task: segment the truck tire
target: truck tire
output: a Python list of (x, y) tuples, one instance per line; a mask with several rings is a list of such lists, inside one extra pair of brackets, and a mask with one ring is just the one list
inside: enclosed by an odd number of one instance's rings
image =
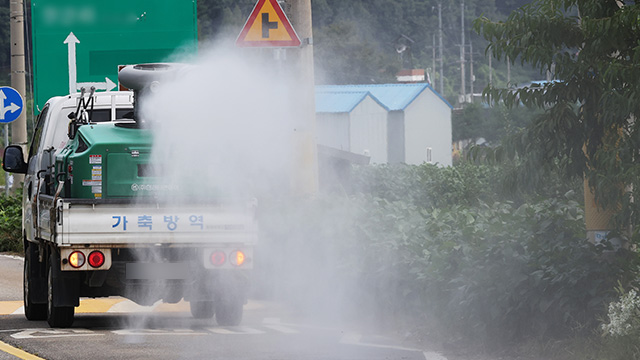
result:
[(210, 301), (190, 301), (190, 310), (193, 317), (197, 319), (209, 319), (213, 317), (215, 308), (214, 306), (214, 302)]
[(75, 308), (72, 306), (54, 306), (54, 298), (60, 295), (58, 293), (59, 290), (53, 280), (53, 274), (55, 271), (59, 271), (59, 262), (56, 256), (52, 254), (47, 274), (47, 321), (51, 328), (63, 328), (70, 327), (74, 320), (74, 312)]
[(215, 311), (216, 321), (218, 325), (225, 326), (235, 326), (239, 325), (242, 319), (243, 313), (243, 308), (244, 302), (237, 298), (233, 297), (222, 297), (215, 305)]
[[(34, 265), (33, 259), (37, 255), (33, 249), (34, 245), (29, 245), (25, 250), (24, 270), (23, 277), (23, 296), (25, 317), (29, 320), (45, 320), (47, 317), (47, 303), (34, 303), (35, 292), (44, 290), (37, 286), (36, 280), (33, 275), (38, 273), (36, 267), (37, 261)], [(44, 279), (37, 279), (43, 282), (44, 282)]]

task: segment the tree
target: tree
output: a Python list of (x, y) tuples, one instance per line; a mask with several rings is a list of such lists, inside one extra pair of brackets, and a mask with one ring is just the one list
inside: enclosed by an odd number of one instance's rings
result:
[(199, 38), (205, 41), (213, 39), (228, 37), (231, 38), (239, 32), (243, 24), (250, 12), (255, 2), (254, 0), (198, 0), (197, 6), (198, 8), (198, 26)]
[(537, 0), (513, 12), (504, 22), (493, 22), (483, 16), (474, 23), (475, 29), (489, 41), (489, 51), (498, 58), (532, 65), (543, 73), (550, 72), (556, 81), (515, 89), (487, 87), (483, 93), (494, 101), (502, 101), (509, 107), (520, 103), (542, 109), (543, 113), (504, 147), (512, 156), (520, 158), (531, 174), (540, 174), (542, 170), (559, 164), (569, 176), (586, 176), (601, 207), (612, 208), (621, 205), (623, 210), (618, 218), (620, 225), (637, 222), (640, 208), (631, 201), (636, 190), (630, 187), (640, 175), (640, 122), (635, 120), (640, 113), (640, 24), (640, 6), (628, 1), (610, 0)]
[(510, 134), (518, 131), (530, 124), (530, 120), (540, 112), (534, 109), (528, 109), (521, 106), (508, 109), (503, 106), (498, 106), (488, 107), (484, 104), (476, 103), (472, 103), (459, 110), (454, 111), (452, 118), (453, 141), (468, 140), (476, 141), (482, 138), (491, 144), (499, 143), (503, 139)]
[(389, 81), (395, 81), (394, 76), (400, 67), (392, 68), (388, 65), (385, 71), (381, 71), (385, 66), (385, 59), (383, 54), (376, 50), (375, 44), (367, 40), (357, 32), (352, 23), (348, 22), (338, 22), (326, 27), (315, 35), (317, 46), (315, 50), (316, 68), (318, 83), (345, 84), (366, 84), (378, 82), (382, 79)]

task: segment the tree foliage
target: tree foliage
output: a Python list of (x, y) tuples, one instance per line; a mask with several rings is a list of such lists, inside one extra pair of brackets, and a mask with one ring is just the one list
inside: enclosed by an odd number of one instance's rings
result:
[[(330, 311), (334, 314), (347, 307), (362, 316), (370, 316), (386, 325), (394, 324), (407, 317), (418, 323), (432, 323), (439, 319), (438, 332), (449, 331), (463, 335), (466, 342), (479, 342), (487, 345), (543, 337), (567, 337), (579, 328), (588, 332), (595, 329), (608, 301), (615, 297), (614, 288), (619, 281), (624, 284), (637, 275), (638, 258), (621, 256), (607, 258), (603, 254), (607, 247), (593, 245), (584, 239), (584, 222), (579, 181), (568, 181), (560, 176), (549, 177), (545, 188), (515, 193), (504, 192), (504, 164), (478, 165), (464, 163), (456, 167), (440, 168), (434, 165), (382, 165), (357, 168), (353, 175), (353, 192), (350, 196), (321, 194), (313, 199), (261, 201), (262, 251), (278, 256), (261, 256), (265, 263), (258, 264), (268, 286), (278, 290), (274, 295), (293, 302), (301, 301), (314, 314), (331, 302)], [(622, 248), (617, 254), (630, 254)]]
[(486, 104), (474, 103), (468, 104), (463, 108), (453, 111), (452, 122), (453, 141), (485, 139), (489, 144), (497, 144), (508, 135), (516, 132), (525, 127), (530, 123), (532, 118), (538, 114), (538, 111), (522, 107), (518, 107), (508, 108), (504, 106), (499, 106), (487, 107)]
[(23, 243), (22, 242), (22, 232), (21, 228), (22, 214), (22, 190), (20, 189), (17, 194), (12, 196), (0, 195), (0, 252), (22, 252)]
[(529, 171), (539, 171), (559, 164), (569, 176), (587, 175), (591, 186), (595, 187), (597, 199), (602, 206), (629, 205), (620, 220), (624, 223), (637, 219), (638, 213), (631, 207), (632, 189), (625, 189), (625, 185), (633, 184), (640, 173), (637, 152), (640, 136), (640, 124), (635, 120), (640, 110), (640, 47), (637, 40), (640, 36), (640, 5), (616, 0), (537, 0), (512, 13), (505, 21), (494, 22), (485, 17), (478, 19), (473, 26), (490, 42), (488, 50), (497, 58), (531, 65), (543, 72), (550, 72), (556, 81), (516, 89), (508, 88), (486, 87), (484, 94), (511, 107), (521, 104), (545, 110), (531, 125), (514, 137), (506, 148), (512, 156), (520, 156)]
[(255, 2), (251, 0), (198, 0), (197, 4), (198, 18), (198, 28), (199, 38), (204, 41), (212, 40), (223, 35), (231, 36), (231, 32), (241, 27), (246, 20)]
[[(404, 67), (428, 69), (432, 80), (436, 82), (439, 71), (439, 60), (433, 70), (434, 52), (434, 42), (438, 47), (438, 4), (442, 5), (444, 81), (444, 95), (454, 103), (460, 88), (460, 64), (461, 10), (459, 0), (354, 0), (346, 1), (334, 0), (313, 0), (312, 5), (315, 61), (318, 84), (378, 83), (395, 82), (395, 73)], [(481, 14), (502, 18), (527, 0), (465, 0), (466, 43), (473, 42), (476, 91), (489, 82), (490, 71), (494, 82), (506, 83), (506, 65), (495, 62), (492, 69), (488, 67), (488, 61), (480, 51), (486, 41), (469, 30), (471, 21)], [(255, 0), (198, 0), (199, 37), (206, 41), (224, 36), (235, 39), (255, 3)], [(513, 67), (511, 82), (525, 82), (538, 77), (538, 73), (532, 73), (529, 68)], [(396, 42), (404, 35), (412, 40), (409, 50), (400, 55), (396, 50)], [(471, 75), (467, 66), (467, 76)]]

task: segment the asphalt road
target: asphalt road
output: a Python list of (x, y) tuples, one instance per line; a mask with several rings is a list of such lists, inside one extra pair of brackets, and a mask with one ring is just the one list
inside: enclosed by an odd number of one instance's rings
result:
[(27, 359), (75, 360), (124, 359), (191, 359), (330, 360), (415, 360), (447, 360), (438, 353), (415, 348), (399, 341), (351, 324), (323, 321), (298, 314), (277, 303), (252, 300), (245, 307), (245, 315), (241, 326), (231, 327), (218, 326), (214, 320), (192, 319), (188, 309), (188, 303), (160, 304), (150, 307), (141, 307), (121, 298), (95, 299), (82, 299), (80, 307), (76, 309), (76, 321), (71, 329), (50, 329), (45, 321), (28, 321), (24, 318), (21, 305), (22, 291), (22, 259), (0, 256), (0, 360)]
[(22, 300), (22, 283), (23, 259), (19, 257), (6, 255), (2, 255), (0, 258), (0, 301), (13, 300)]

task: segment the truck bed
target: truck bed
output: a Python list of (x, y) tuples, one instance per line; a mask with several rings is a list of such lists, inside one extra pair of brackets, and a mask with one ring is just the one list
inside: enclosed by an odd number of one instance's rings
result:
[[(117, 247), (122, 246), (146, 246), (160, 244), (174, 246), (201, 246), (205, 244), (254, 244), (257, 239), (257, 227), (254, 214), (255, 210), (254, 202), (249, 201), (236, 205), (221, 203), (210, 203), (166, 204), (148, 200), (106, 199), (101, 200), (58, 198), (41, 194), (38, 199), (39, 213), (38, 227), (40, 232), (40, 238), (54, 242), (59, 246), (89, 245)], [(56, 222), (51, 223), (52, 217)]]

